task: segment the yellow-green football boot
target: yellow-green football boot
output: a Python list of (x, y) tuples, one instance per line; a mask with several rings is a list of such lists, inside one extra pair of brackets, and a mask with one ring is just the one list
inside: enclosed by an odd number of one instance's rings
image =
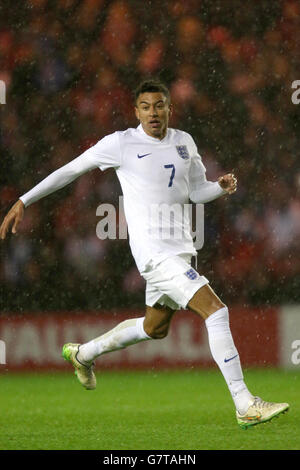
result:
[(75, 369), (75, 374), (82, 385), (88, 390), (92, 390), (96, 388), (96, 377), (94, 373), (94, 363), (85, 364), (85, 363), (79, 361), (78, 355), (80, 344), (68, 343), (63, 346), (62, 353), (62, 357), (73, 365)]
[(289, 408), (289, 404), (285, 403), (277, 403), (267, 402), (258, 397), (254, 397), (254, 401), (247, 411), (245, 415), (240, 415), (237, 410), (236, 413), (237, 421), (241, 428), (246, 429), (251, 426), (267, 422), (283, 413), (287, 412)]

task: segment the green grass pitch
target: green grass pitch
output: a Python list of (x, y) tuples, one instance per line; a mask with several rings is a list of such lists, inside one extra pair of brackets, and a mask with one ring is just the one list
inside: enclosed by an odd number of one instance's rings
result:
[(223, 378), (217, 370), (156, 371), (106, 372), (96, 371), (98, 385), (95, 391), (86, 391), (79, 384), (70, 367), (70, 373), (20, 374), (2, 373), (0, 379), (1, 424), (0, 450), (93, 450), (210, 450), (300, 450), (300, 444), (300, 372), (285, 372), (272, 369), (245, 371), (245, 378), (249, 388), (253, 393), (268, 401), (286, 401), (290, 403), (290, 411), (269, 423), (259, 425), (247, 430), (240, 429), (236, 422), (233, 404)]

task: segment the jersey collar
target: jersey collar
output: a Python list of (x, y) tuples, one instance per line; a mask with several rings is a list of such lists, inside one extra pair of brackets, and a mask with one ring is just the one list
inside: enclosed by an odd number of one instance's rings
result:
[(161, 140), (154, 137), (148, 135), (144, 130), (142, 124), (139, 124), (137, 128), (136, 128), (138, 132), (139, 132), (145, 137), (151, 141), (154, 142), (159, 143), (157, 144), (164, 142), (168, 139), (169, 133), (169, 127), (167, 130), (166, 136)]

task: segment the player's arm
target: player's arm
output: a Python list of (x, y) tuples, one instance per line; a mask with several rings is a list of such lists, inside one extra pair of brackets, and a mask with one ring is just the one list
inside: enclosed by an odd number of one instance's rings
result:
[(192, 155), (189, 176), (189, 187), (190, 185), (189, 196), (191, 201), (197, 203), (206, 203), (214, 200), (226, 194), (231, 194), (235, 192), (237, 188), (237, 180), (233, 174), (228, 174), (221, 177), (215, 182), (207, 181), (206, 176), (206, 169), (198, 152), (196, 145), (191, 136), (187, 136), (190, 140), (190, 144), (192, 151)]
[(13, 206), (8, 213), (4, 219), (1, 225), (0, 230), (0, 237), (1, 239), (5, 239), (5, 238), (10, 226), (12, 225), (12, 233), (16, 233), (17, 227), (24, 215), (24, 211), (25, 207), (24, 204), (21, 200), (18, 200)]
[(10, 227), (12, 226), (12, 232), (16, 233), (18, 225), (22, 219), (24, 214), (24, 209), (34, 202), (62, 188), (83, 174), (98, 167), (103, 171), (109, 168), (113, 168), (118, 169), (121, 165), (121, 156), (122, 152), (119, 137), (119, 132), (113, 134), (106, 136), (97, 142), (97, 144), (87, 150), (78, 157), (52, 173), (20, 198), (9, 211), (4, 220), (0, 228), (0, 238), (4, 239)]
[(194, 180), (190, 184), (190, 192), (189, 196), (192, 202), (199, 203), (205, 203), (210, 202), (226, 194), (232, 194), (236, 191), (237, 187), (237, 180), (233, 174), (228, 174), (221, 177), (215, 182), (207, 181), (205, 175), (198, 174), (198, 180), (197, 177), (197, 173), (194, 173), (193, 177), (190, 179)]
[(218, 183), (224, 191), (228, 194), (233, 194), (237, 189), (237, 179), (233, 173), (231, 173), (223, 176), (218, 179)]
[(7, 214), (2, 223), (0, 229), (0, 238), (4, 240), (11, 226), (12, 228), (12, 233), (16, 233), (17, 228), (23, 217), (25, 208), (34, 202), (62, 188), (73, 181), (81, 175), (97, 167), (96, 163), (85, 153), (81, 155), (62, 167), (52, 173), (20, 198), (13, 206)]

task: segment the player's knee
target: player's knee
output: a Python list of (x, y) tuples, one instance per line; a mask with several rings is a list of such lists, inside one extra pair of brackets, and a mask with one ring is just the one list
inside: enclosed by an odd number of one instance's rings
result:
[(153, 340), (154, 339), (162, 339), (166, 337), (168, 333), (168, 331), (157, 331), (159, 332), (154, 331), (151, 336)]
[(166, 337), (168, 333), (168, 327), (161, 328), (161, 327), (159, 328), (155, 326), (144, 326), (145, 331), (147, 335), (151, 337), (153, 339), (162, 339)]

